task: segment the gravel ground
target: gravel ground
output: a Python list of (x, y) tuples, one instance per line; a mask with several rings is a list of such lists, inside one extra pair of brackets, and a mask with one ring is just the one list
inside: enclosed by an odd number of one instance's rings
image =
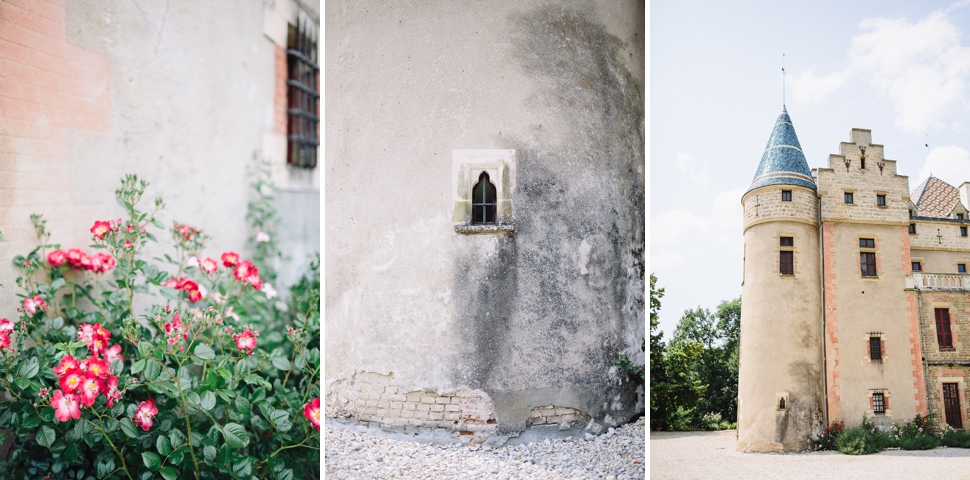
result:
[(741, 454), (735, 448), (736, 430), (716, 432), (650, 432), (650, 475), (651, 479), (838, 479), (903, 479), (936, 478), (970, 479), (970, 449), (939, 448), (927, 451), (886, 451), (873, 455), (851, 456), (832, 451), (780, 454)]
[(638, 422), (622, 426), (611, 433), (584, 440), (569, 439), (553, 440), (494, 448), (457, 445), (438, 445), (389, 439), (353, 431), (344, 426), (327, 422), (325, 430), (325, 478), (330, 479), (512, 479), (606, 479), (613, 480), (645, 478), (645, 426), (642, 416)]

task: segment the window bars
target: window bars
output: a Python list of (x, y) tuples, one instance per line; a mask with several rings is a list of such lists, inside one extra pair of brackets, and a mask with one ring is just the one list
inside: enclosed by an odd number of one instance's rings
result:
[(487, 173), (482, 172), (479, 178), (479, 182), (473, 187), (472, 210), (472, 224), (477, 225), (496, 224), (496, 188), (491, 182)]
[(319, 144), (319, 107), (320, 103), (319, 84), (319, 67), (317, 61), (317, 43), (318, 39), (314, 21), (300, 11), (295, 25), (290, 25), (287, 43), (287, 61), (288, 75), (286, 83), (287, 87), (287, 163), (297, 167), (312, 169), (317, 165), (317, 151)]

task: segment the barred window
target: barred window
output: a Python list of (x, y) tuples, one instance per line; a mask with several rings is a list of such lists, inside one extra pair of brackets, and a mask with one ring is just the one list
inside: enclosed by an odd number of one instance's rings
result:
[(490, 181), (489, 175), (485, 172), (482, 172), (479, 178), (479, 182), (473, 187), (472, 195), (472, 224), (492, 224), (496, 223), (495, 217), (496, 205), (496, 188)]
[(875, 336), (869, 337), (870, 360), (882, 360), (882, 352), (881, 337)]
[(872, 393), (872, 401), (873, 413), (880, 414), (885, 414), (885, 400), (884, 393)]
[(287, 65), (288, 69), (287, 88), (287, 163), (294, 166), (311, 169), (317, 165), (317, 151), (319, 144), (319, 67), (317, 61), (317, 35), (313, 23), (304, 15), (299, 15), (296, 26), (290, 25), (287, 42)]

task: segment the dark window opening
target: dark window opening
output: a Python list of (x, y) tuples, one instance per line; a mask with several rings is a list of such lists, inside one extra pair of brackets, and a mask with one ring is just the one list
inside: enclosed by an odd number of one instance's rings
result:
[(288, 74), (286, 83), (287, 87), (287, 163), (297, 167), (312, 169), (317, 165), (317, 152), (319, 145), (319, 68), (317, 60), (317, 38), (314, 26), (309, 19), (301, 15), (296, 24), (289, 27), (287, 46), (287, 60)]
[(873, 336), (869, 338), (870, 360), (881, 360), (882, 358), (881, 337)]
[(865, 158), (861, 158), (861, 169), (865, 170)]
[(884, 195), (878, 195), (876, 196), (877, 202), (877, 206), (884, 207), (886, 206), (886, 196)]
[(966, 273), (966, 264), (958, 264), (957, 267), (958, 273)]
[(863, 277), (877, 277), (876, 271), (875, 256), (875, 252), (862, 252), (860, 257), (861, 273)]
[(849, 204), (853, 204), (853, 193), (851, 192), (845, 192), (844, 195), (844, 203)]
[(786, 408), (786, 402), (784, 397), (780, 397), (782, 398), (779, 398), (778, 407), (778, 409), (783, 410), (787, 409)]
[(875, 248), (874, 245), (874, 239), (860, 239), (859, 244), (860, 248)]
[(479, 178), (479, 182), (473, 187), (472, 206), (472, 224), (495, 224), (496, 200), (496, 189), (490, 181), (487, 173), (483, 171)]
[(913, 218), (914, 214), (915, 213), (911, 210), (909, 210), (909, 218)]
[(783, 246), (793, 246), (793, 237), (781, 237), (780, 240), (780, 245)]
[(959, 388), (957, 383), (943, 383), (943, 395), (945, 415), (945, 421), (951, 428), (960, 429), (963, 427), (962, 422), (962, 416), (959, 397)]
[(961, 236), (965, 237), (968, 236), (967, 229), (967, 227), (960, 227), (960, 232)]
[(935, 311), (935, 315), (937, 331), (938, 344), (940, 349), (953, 349), (952, 338), (952, 333), (950, 327), (950, 319), (948, 309), (938, 308)]
[(912, 270), (915, 271), (921, 271), (921, 263), (919, 262), (912, 262)]
[(885, 398), (883, 393), (873, 393), (872, 397), (872, 401), (873, 413), (880, 414), (885, 414)]
[(780, 273), (783, 275), (793, 275), (793, 251), (780, 251)]
[(916, 225), (914, 224), (909, 224), (909, 226), (908, 230), (910, 234), (915, 234), (916, 232)]
[(964, 214), (960, 213), (958, 213), (957, 215), (956, 213), (956, 218), (960, 220), (963, 220), (964, 218)]
[(792, 191), (790, 190), (782, 190), (782, 201), (789, 202), (792, 200)]

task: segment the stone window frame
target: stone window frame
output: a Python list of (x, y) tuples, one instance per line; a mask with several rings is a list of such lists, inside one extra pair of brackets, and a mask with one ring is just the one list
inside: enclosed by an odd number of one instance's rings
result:
[(847, 205), (855, 205), (854, 196), (855, 191), (853, 190), (844, 190), (844, 204)]
[(776, 411), (787, 411), (791, 409), (790, 400), (790, 396), (789, 392), (776, 392), (776, 398), (775, 405)]
[[(888, 208), (887, 193), (885, 192), (876, 191), (876, 206), (879, 208)], [(882, 204), (879, 203), (881, 198)]]
[[(954, 327), (955, 321), (953, 313), (954, 307), (952, 304), (940, 302), (934, 302), (930, 307), (932, 310), (932, 318), (933, 332), (936, 342), (937, 352), (953, 352), (958, 350), (959, 345), (959, 341), (956, 329)], [(942, 347), (940, 341), (942, 337), (939, 327), (940, 324), (937, 319), (937, 310), (945, 310), (947, 313), (946, 317), (949, 333), (950, 347)]]
[[(870, 332), (863, 335), (866, 347), (866, 359), (867, 363), (886, 363), (889, 358), (886, 348), (886, 338), (884, 332)], [(871, 349), (871, 339), (879, 337), (880, 349), (880, 359), (873, 359)]]
[[(454, 198), (453, 221), (455, 232), (461, 234), (501, 234), (514, 232), (514, 212), (512, 199), (515, 187), (515, 165), (516, 151), (509, 149), (453, 149), (452, 173)], [(487, 173), (490, 181), (496, 190), (495, 224), (472, 224), (472, 192), (482, 172)]]
[[(892, 395), (887, 388), (877, 388), (875, 389), (871, 389), (867, 392), (868, 406), (867, 414), (870, 416), (891, 417), (892, 411), (890, 407), (890, 399)], [(881, 394), (883, 401), (883, 412), (876, 412), (874, 408), (874, 403), (873, 398), (875, 394)]]
[(911, 268), (913, 272), (919, 272), (921, 273), (923, 271), (922, 266), (922, 261), (918, 260), (912, 260), (911, 263)]

